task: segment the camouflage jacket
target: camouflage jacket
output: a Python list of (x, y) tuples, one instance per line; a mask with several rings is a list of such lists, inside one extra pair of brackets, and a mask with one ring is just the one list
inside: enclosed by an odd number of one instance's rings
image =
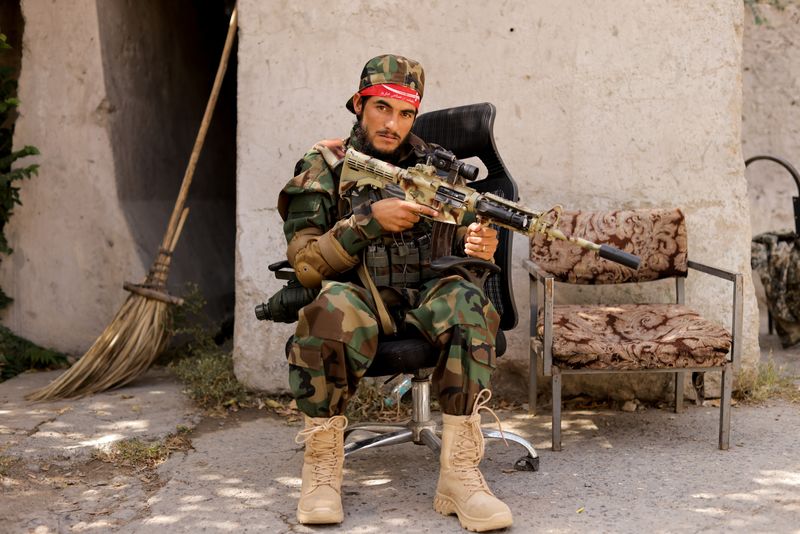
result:
[[(338, 169), (334, 170), (337, 158), (321, 144), (317, 144), (296, 164), (294, 176), (281, 191), (278, 202), (278, 210), (284, 222), (284, 233), (288, 244), (287, 257), (301, 283), (307, 287), (319, 287), (322, 279), (340, 279), (360, 263), (360, 252), (372, 242), (385, 235), (377, 221), (373, 218), (368, 203), (351, 210), (349, 204), (340, 200), (338, 192)], [(406, 168), (422, 162), (430, 149), (429, 145), (411, 133), (409, 139), (401, 148), (403, 153), (397, 165)], [(423, 219), (411, 231), (431, 233), (431, 223)], [(345, 142), (345, 148), (350, 147), (361, 150), (352, 134)], [(463, 239), (464, 231), (457, 233), (459, 239)]]

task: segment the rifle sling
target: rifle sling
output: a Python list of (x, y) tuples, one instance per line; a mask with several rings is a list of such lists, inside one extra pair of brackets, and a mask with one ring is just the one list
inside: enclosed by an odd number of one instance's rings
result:
[(392, 335), (396, 333), (396, 329), (393, 321), (380, 294), (371, 277), (366, 267), (366, 260), (365, 253), (362, 253), (362, 260), (357, 270), (360, 279), (365, 288), (369, 290), (373, 298), (378, 315), (381, 327), (385, 335)]

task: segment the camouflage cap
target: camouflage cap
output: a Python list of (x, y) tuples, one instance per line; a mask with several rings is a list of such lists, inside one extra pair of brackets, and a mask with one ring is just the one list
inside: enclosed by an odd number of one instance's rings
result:
[[(358, 90), (356, 94), (371, 86), (382, 84), (394, 84), (407, 87), (417, 92), (421, 101), (424, 87), (424, 71), (422, 67), (417, 61), (393, 54), (384, 54), (370, 59), (365, 65), (362, 71)], [(355, 114), (351, 97), (346, 104), (346, 108)]]

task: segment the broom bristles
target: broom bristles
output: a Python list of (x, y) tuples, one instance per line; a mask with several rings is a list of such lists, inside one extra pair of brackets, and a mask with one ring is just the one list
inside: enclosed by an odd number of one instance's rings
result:
[(168, 306), (164, 301), (147, 298), (137, 294), (130, 294), (114, 318), (86, 353), (70, 368), (47, 386), (27, 395), (27, 399), (37, 401), (59, 398), (75, 398), (125, 385), (139, 376), (149, 367), (165, 346), (168, 336), (166, 327)]

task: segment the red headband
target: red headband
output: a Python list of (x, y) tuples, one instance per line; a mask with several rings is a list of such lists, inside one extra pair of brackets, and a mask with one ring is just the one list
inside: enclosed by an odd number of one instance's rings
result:
[(407, 102), (413, 105), (417, 110), (421, 99), (417, 91), (406, 86), (395, 84), (378, 84), (367, 87), (357, 93), (363, 96), (376, 96), (389, 98), (393, 98)]

